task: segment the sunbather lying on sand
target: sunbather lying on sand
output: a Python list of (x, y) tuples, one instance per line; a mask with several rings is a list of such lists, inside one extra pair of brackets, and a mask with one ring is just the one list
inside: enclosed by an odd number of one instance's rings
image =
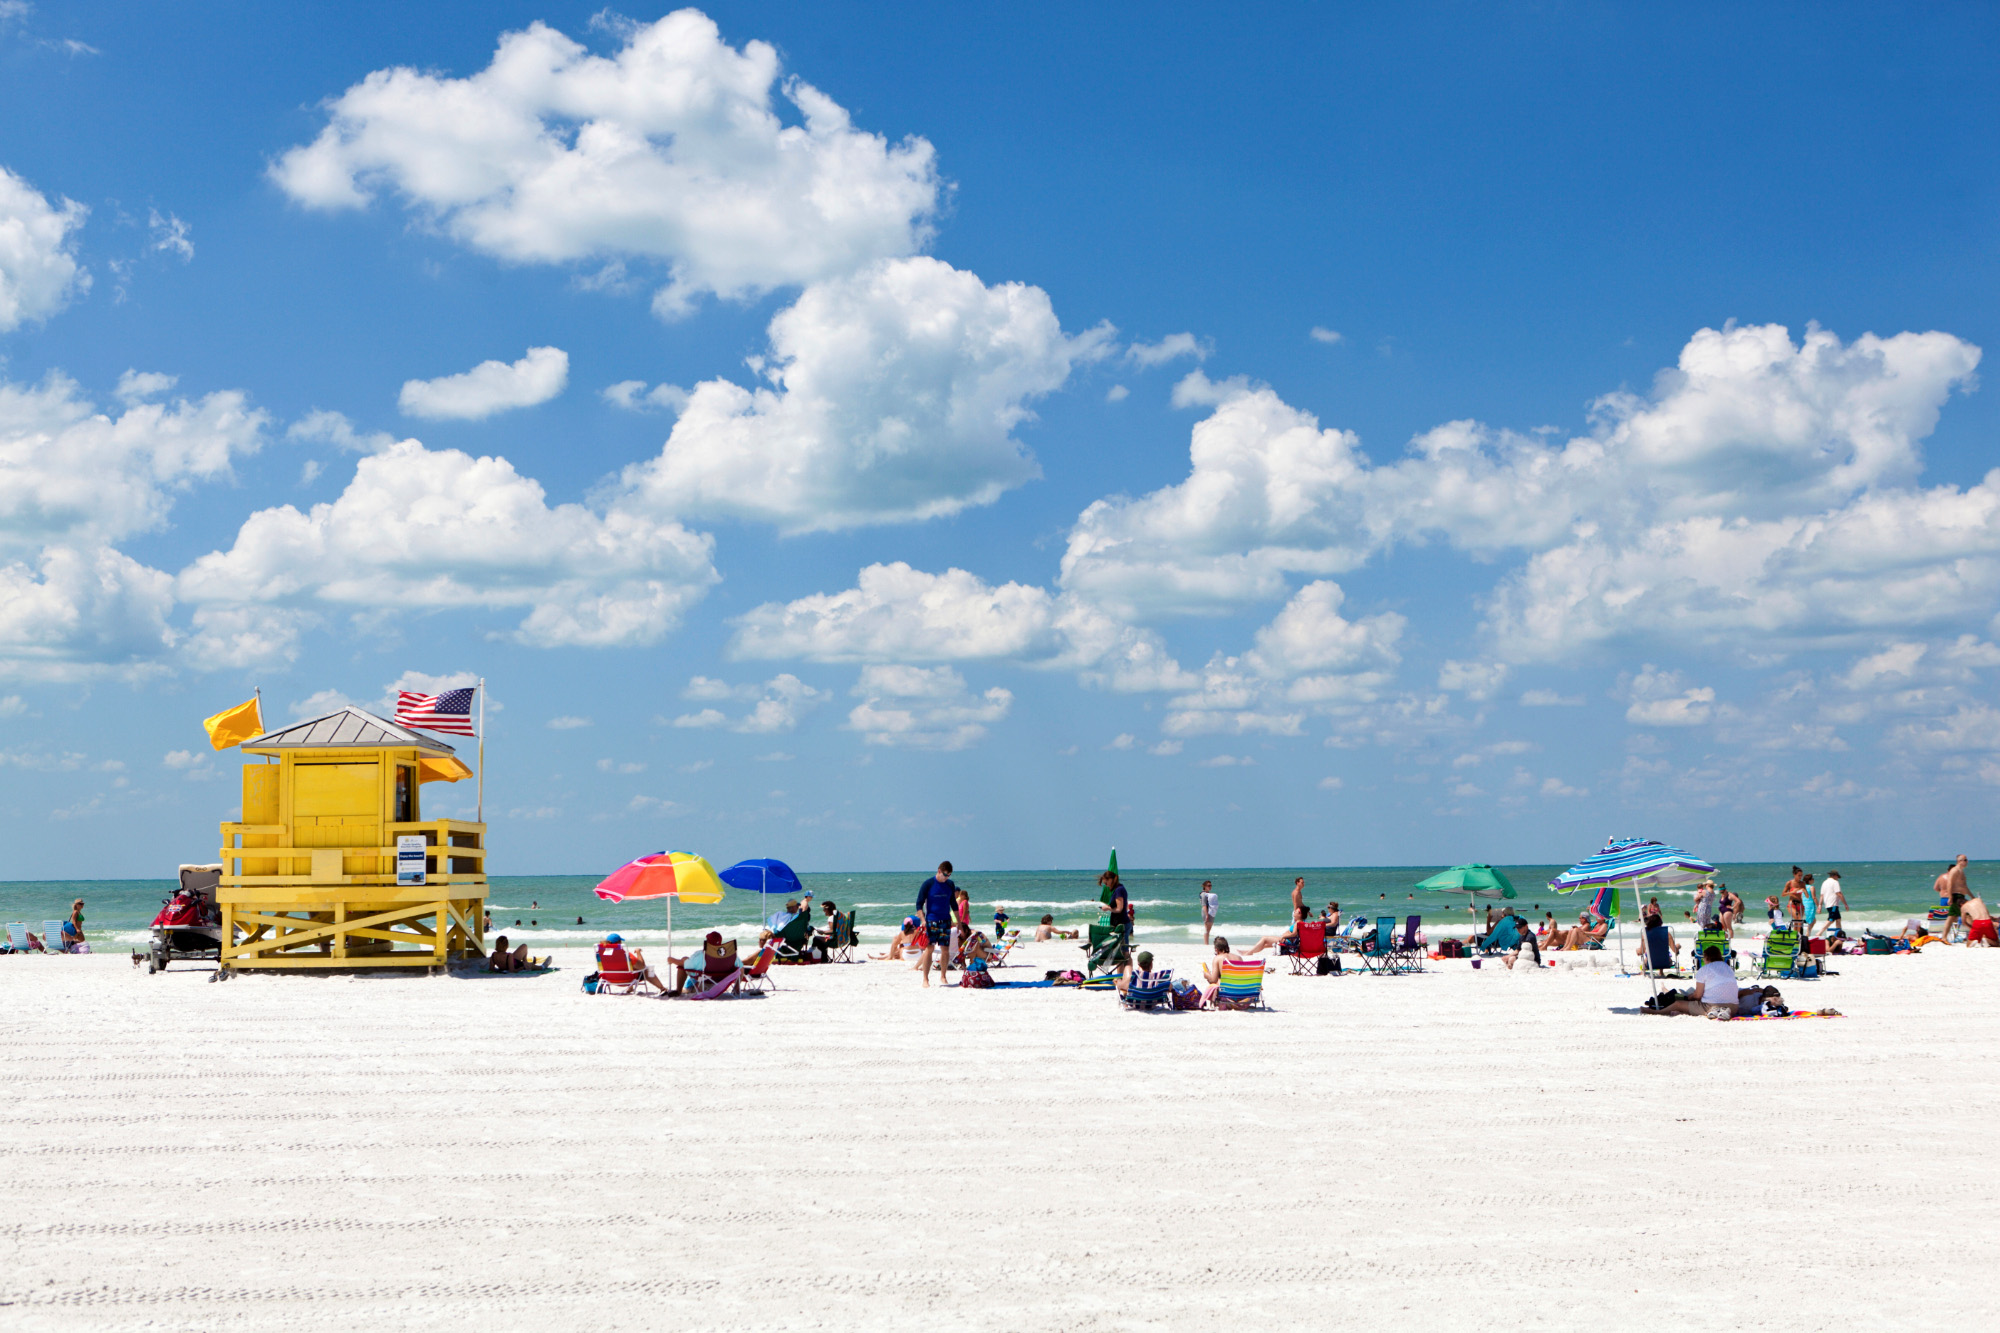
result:
[(1052, 939), (1077, 939), (1081, 934), (1076, 930), (1062, 930), (1054, 927), (1052, 915), (1045, 914), (1038, 925), (1034, 939), (1038, 942), (1045, 942)]
[(523, 945), (510, 951), (508, 937), (502, 935), (497, 938), (489, 958), (489, 970), (495, 972), (509, 972), (525, 970), (530, 964), (527, 947)]

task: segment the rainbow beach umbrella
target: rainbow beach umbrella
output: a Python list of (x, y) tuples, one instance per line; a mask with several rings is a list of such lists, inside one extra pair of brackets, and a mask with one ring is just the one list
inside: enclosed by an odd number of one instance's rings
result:
[(667, 903), (668, 952), (672, 951), (672, 907), (675, 900), (707, 904), (721, 902), (724, 895), (723, 885), (711, 864), (699, 854), (674, 851), (663, 851), (635, 858), (604, 879), (595, 889), (596, 896), (613, 903), (636, 899), (665, 899)]

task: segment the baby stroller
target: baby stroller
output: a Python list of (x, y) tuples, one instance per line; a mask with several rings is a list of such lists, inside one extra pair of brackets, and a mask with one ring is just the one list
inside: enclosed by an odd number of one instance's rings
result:
[(180, 887), (163, 902), (163, 906), (152, 922), (149, 952), (145, 955), (148, 974), (165, 970), (171, 960), (220, 960), (222, 937), (220, 914), (215, 894), (223, 870), (220, 864), (180, 866)]

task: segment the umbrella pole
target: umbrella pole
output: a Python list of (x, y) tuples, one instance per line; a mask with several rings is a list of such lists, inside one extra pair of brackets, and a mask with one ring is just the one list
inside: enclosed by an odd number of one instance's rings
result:
[(667, 899), (667, 954), (670, 964), (672, 959), (672, 941), (673, 929), (672, 920), (674, 896), (669, 895)]

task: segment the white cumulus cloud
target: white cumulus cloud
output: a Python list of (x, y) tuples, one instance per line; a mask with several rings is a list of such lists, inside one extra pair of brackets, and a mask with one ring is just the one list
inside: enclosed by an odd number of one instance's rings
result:
[(731, 514), (800, 532), (942, 516), (987, 503), (1039, 475), (1039, 467), (1013, 431), (1032, 415), (1027, 404), (1061, 387), (1076, 363), (1102, 356), (1111, 336), (1106, 328), (1065, 336), (1045, 292), (1016, 282), (993, 286), (932, 258), (887, 261), (847, 277), (816, 283), (770, 322), (768, 357), (753, 362), (769, 384), (750, 389), (722, 379), (703, 381), (691, 390), (660, 456), (625, 470), (623, 483), (637, 501), (671, 513)]
[(949, 666), (926, 668), (897, 664), (865, 666), (852, 693), (864, 700), (850, 711), (846, 727), (861, 733), (868, 745), (951, 751), (966, 748), (985, 736), (988, 727), (1004, 718), (1010, 710), (1013, 696), (1007, 689), (994, 687), (977, 696), (970, 692), (961, 674)]
[(507, 410), (537, 405), (560, 395), (568, 381), (568, 356), (560, 347), (531, 347), (523, 358), (512, 363), (488, 360), (463, 373), (427, 380), (406, 380), (399, 394), (399, 407), (406, 415), (435, 420), (479, 420)]
[(622, 48), (601, 57), (541, 22), (503, 36), (488, 67), (464, 79), (399, 66), (375, 71), (328, 103), (329, 123), (313, 142), (283, 153), (270, 175), (292, 199), (316, 209), (360, 208), (385, 189), (460, 243), (508, 262), (568, 263), (652, 261), (666, 273), (654, 308), (673, 317), (704, 291), (734, 298), (847, 273), (875, 259), (908, 255), (925, 244), (939, 188), (930, 144), (918, 138), (895, 144), (853, 126), (846, 110), (796, 77), (781, 80), (776, 50), (761, 41), (733, 49), (706, 15), (685, 8), (650, 24), (621, 25)]
[(0, 166), (0, 334), (59, 312), (73, 296), (88, 291), (91, 280), (88, 272), (75, 259), (76, 236), (89, 212), (83, 205), (64, 198), (57, 206), (19, 176)]
[(790, 673), (782, 673), (765, 683), (733, 686), (708, 677), (694, 676), (683, 695), (698, 701), (753, 700), (748, 712), (733, 717), (712, 706), (674, 718), (672, 726), (684, 728), (722, 728), (748, 734), (772, 734), (793, 731), (804, 714), (830, 700), (832, 694), (806, 684)]
[(454, 608), (517, 609), (524, 613), (510, 636), (527, 644), (596, 646), (653, 643), (718, 579), (711, 561), (712, 539), (669, 522), (615, 509), (600, 513), (579, 504), (548, 505), (541, 486), (502, 458), (428, 449), (411, 439), (359, 460), (354, 478), (338, 499), (303, 512), (289, 505), (255, 512), (245, 521), (231, 548), (201, 557), (178, 576), (182, 597), (196, 603), (423, 610)]

